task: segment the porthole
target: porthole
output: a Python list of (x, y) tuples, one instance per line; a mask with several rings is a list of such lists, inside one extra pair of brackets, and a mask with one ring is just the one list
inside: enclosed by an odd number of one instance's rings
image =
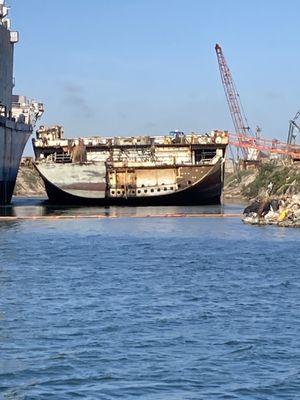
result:
[(115, 191), (110, 192), (114, 195), (115, 193)]
[(138, 193), (141, 193), (141, 190), (138, 190)]
[(159, 188), (157, 190), (159, 193), (161, 189)]
[(181, 188), (181, 184), (178, 184), (178, 188)]
[(173, 190), (173, 187), (170, 187), (170, 190)]
[(164, 191), (167, 191), (167, 187), (166, 188), (165, 186)]
[(144, 193), (147, 193), (147, 189), (146, 190), (145, 188)]
[(132, 190), (131, 193), (134, 194), (135, 194), (135, 190)]
[(120, 195), (122, 193), (119, 191), (117, 191), (117, 194)]
[(154, 191), (154, 189), (151, 189), (152, 194)]
[(189, 180), (188, 183), (190, 186), (192, 182)]

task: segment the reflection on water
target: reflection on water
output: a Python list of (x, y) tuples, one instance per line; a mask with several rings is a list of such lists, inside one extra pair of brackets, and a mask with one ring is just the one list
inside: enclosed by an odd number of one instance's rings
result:
[[(144, 218), (50, 219), (36, 221), (0, 221), (0, 399), (60, 400), (89, 399), (163, 400), (190, 399), (220, 400), (225, 399), (259, 399), (286, 400), (299, 398), (299, 338), (300, 270), (298, 264), (300, 230), (271, 227), (257, 227), (244, 224), (237, 218)], [(12, 209), (15, 214), (38, 213), (103, 213), (119, 215), (172, 212), (233, 212), (239, 209), (226, 205), (222, 207), (119, 208), (105, 209), (48, 207), (42, 201), (15, 199)]]
[(114, 206), (110, 207), (103, 207), (91, 206), (87, 207), (79, 206), (63, 206), (50, 204), (47, 200), (40, 198), (18, 198), (14, 197), (11, 205), (0, 207), (0, 216), (28, 217), (51, 216), (68, 216), (85, 215), (89, 216), (94, 215), (111, 217), (128, 216), (138, 216), (176, 214), (211, 214), (234, 213), (238, 213), (242, 211), (244, 205), (236, 204), (229, 204), (206, 206), (184, 206), (142, 207), (118, 207)]
[(100, 218), (95, 219), (47, 218), (40, 220), (1, 220), (0, 228), (0, 399), (65, 399), (136, 399), (151, 400), (198, 399), (216, 400), (226, 399), (295, 399), (299, 397), (299, 338), (300, 270), (297, 263), (300, 230), (246, 225), (236, 218), (127, 218), (131, 214), (139, 216), (165, 214), (238, 213), (243, 206), (233, 205), (199, 207), (87, 208), (67, 208), (50, 206), (42, 200), (17, 198), (12, 206), (1, 209), (16, 215), (99, 214), (111, 216), (122, 215), (126, 218)]
[(0, 206), (0, 216), (6, 217), (5, 216), (9, 217), (16, 216), (15, 213), (15, 207), (12, 206), (12, 205), (9, 205), (5, 206)]
[[(0, 235), (2, 232), (6, 232), (17, 227), (20, 223), (20, 221), (19, 221), (13, 220), (15, 221), (1, 221), (0, 226)], [(0, 398), (1, 400), (1, 396)]]

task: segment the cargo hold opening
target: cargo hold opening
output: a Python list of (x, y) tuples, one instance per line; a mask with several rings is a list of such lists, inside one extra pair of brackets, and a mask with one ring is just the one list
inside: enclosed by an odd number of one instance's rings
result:
[(206, 160), (210, 160), (214, 158), (216, 155), (216, 149), (199, 149), (194, 151), (195, 161), (195, 163), (200, 163)]

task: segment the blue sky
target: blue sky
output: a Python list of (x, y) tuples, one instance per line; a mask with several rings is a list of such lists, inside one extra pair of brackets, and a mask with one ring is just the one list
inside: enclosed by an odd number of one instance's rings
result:
[(240, 94), (250, 127), (262, 126), (264, 137), (286, 139), (289, 120), (300, 106), (300, 94), (299, 75), (300, 64), (298, 16), (300, 9), (299, 1), (254, 0), (250, 1), (220, 0), (211, 1), (183, 0), (90, 0), (84, 3), (77, 0), (9, 0), (14, 29), (20, 31), (20, 43), (16, 46), (15, 59), (16, 92), (27, 95), (45, 103), (46, 111), (41, 124), (63, 124), (67, 136), (162, 134), (174, 129), (204, 132), (213, 129), (233, 129), (220, 78), (214, 48), (216, 42), (221, 44)]

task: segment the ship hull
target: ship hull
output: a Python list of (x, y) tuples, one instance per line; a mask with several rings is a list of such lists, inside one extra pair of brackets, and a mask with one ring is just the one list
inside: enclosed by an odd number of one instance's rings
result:
[[(73, 191), (65, 188), (62, 184), (54, 183), (47, 175), (47, 170), (41, 168), (37, 163), (35, 166), (43, 180), (48, 197), (51, 203), (67, 205), (71, 204), (86, 205), (97, 205), (108, 206), (112, 205), (123, 206), (151, 206), (174, 205), (196, 205), (219, 204), (221, 199), (223, 184), (224, 171), (223, 166), (223, 160), (214, 165), (208, 166), (201, 172), (201, 167), (196, 168), (199, 174), (199, 178), (189, 186), (180, 190), (176, 190), (171, 193), (163, 194), (139, 196), (121, 195), (120, 197), (112, 196), (107, 183), (107, 174), (99, 174), (98, 185), (101, 189), (97, 193), (92, 190), (96, 185), (96, 183), (90, 183), (90, 192), (88, 191), (89, 185), (82, 183), (73, 184)], [(169, 170), (164, 171), (159, 168), (159, 173), (167, 175)], [(60, 175), (63, 174), (63, 167), (60, 165)], [(193, 167), (190, 174), (195, 173), (195, 168)], [(188, 167), (177, 167), (184, 168), (188, 171)], [(83, 195), (80, 195), (80, 188)], [(151, 175), (155, 171), (150, 171)]]
[(29, 125), (22, 124), (18, 124), (13, 121), (9, 120), (3, 118), (0, 122), (0, 204), (3, 205), (9, 204), (11, 201), (15, 185), (19, 167), (24, 148), (32, 132)]

